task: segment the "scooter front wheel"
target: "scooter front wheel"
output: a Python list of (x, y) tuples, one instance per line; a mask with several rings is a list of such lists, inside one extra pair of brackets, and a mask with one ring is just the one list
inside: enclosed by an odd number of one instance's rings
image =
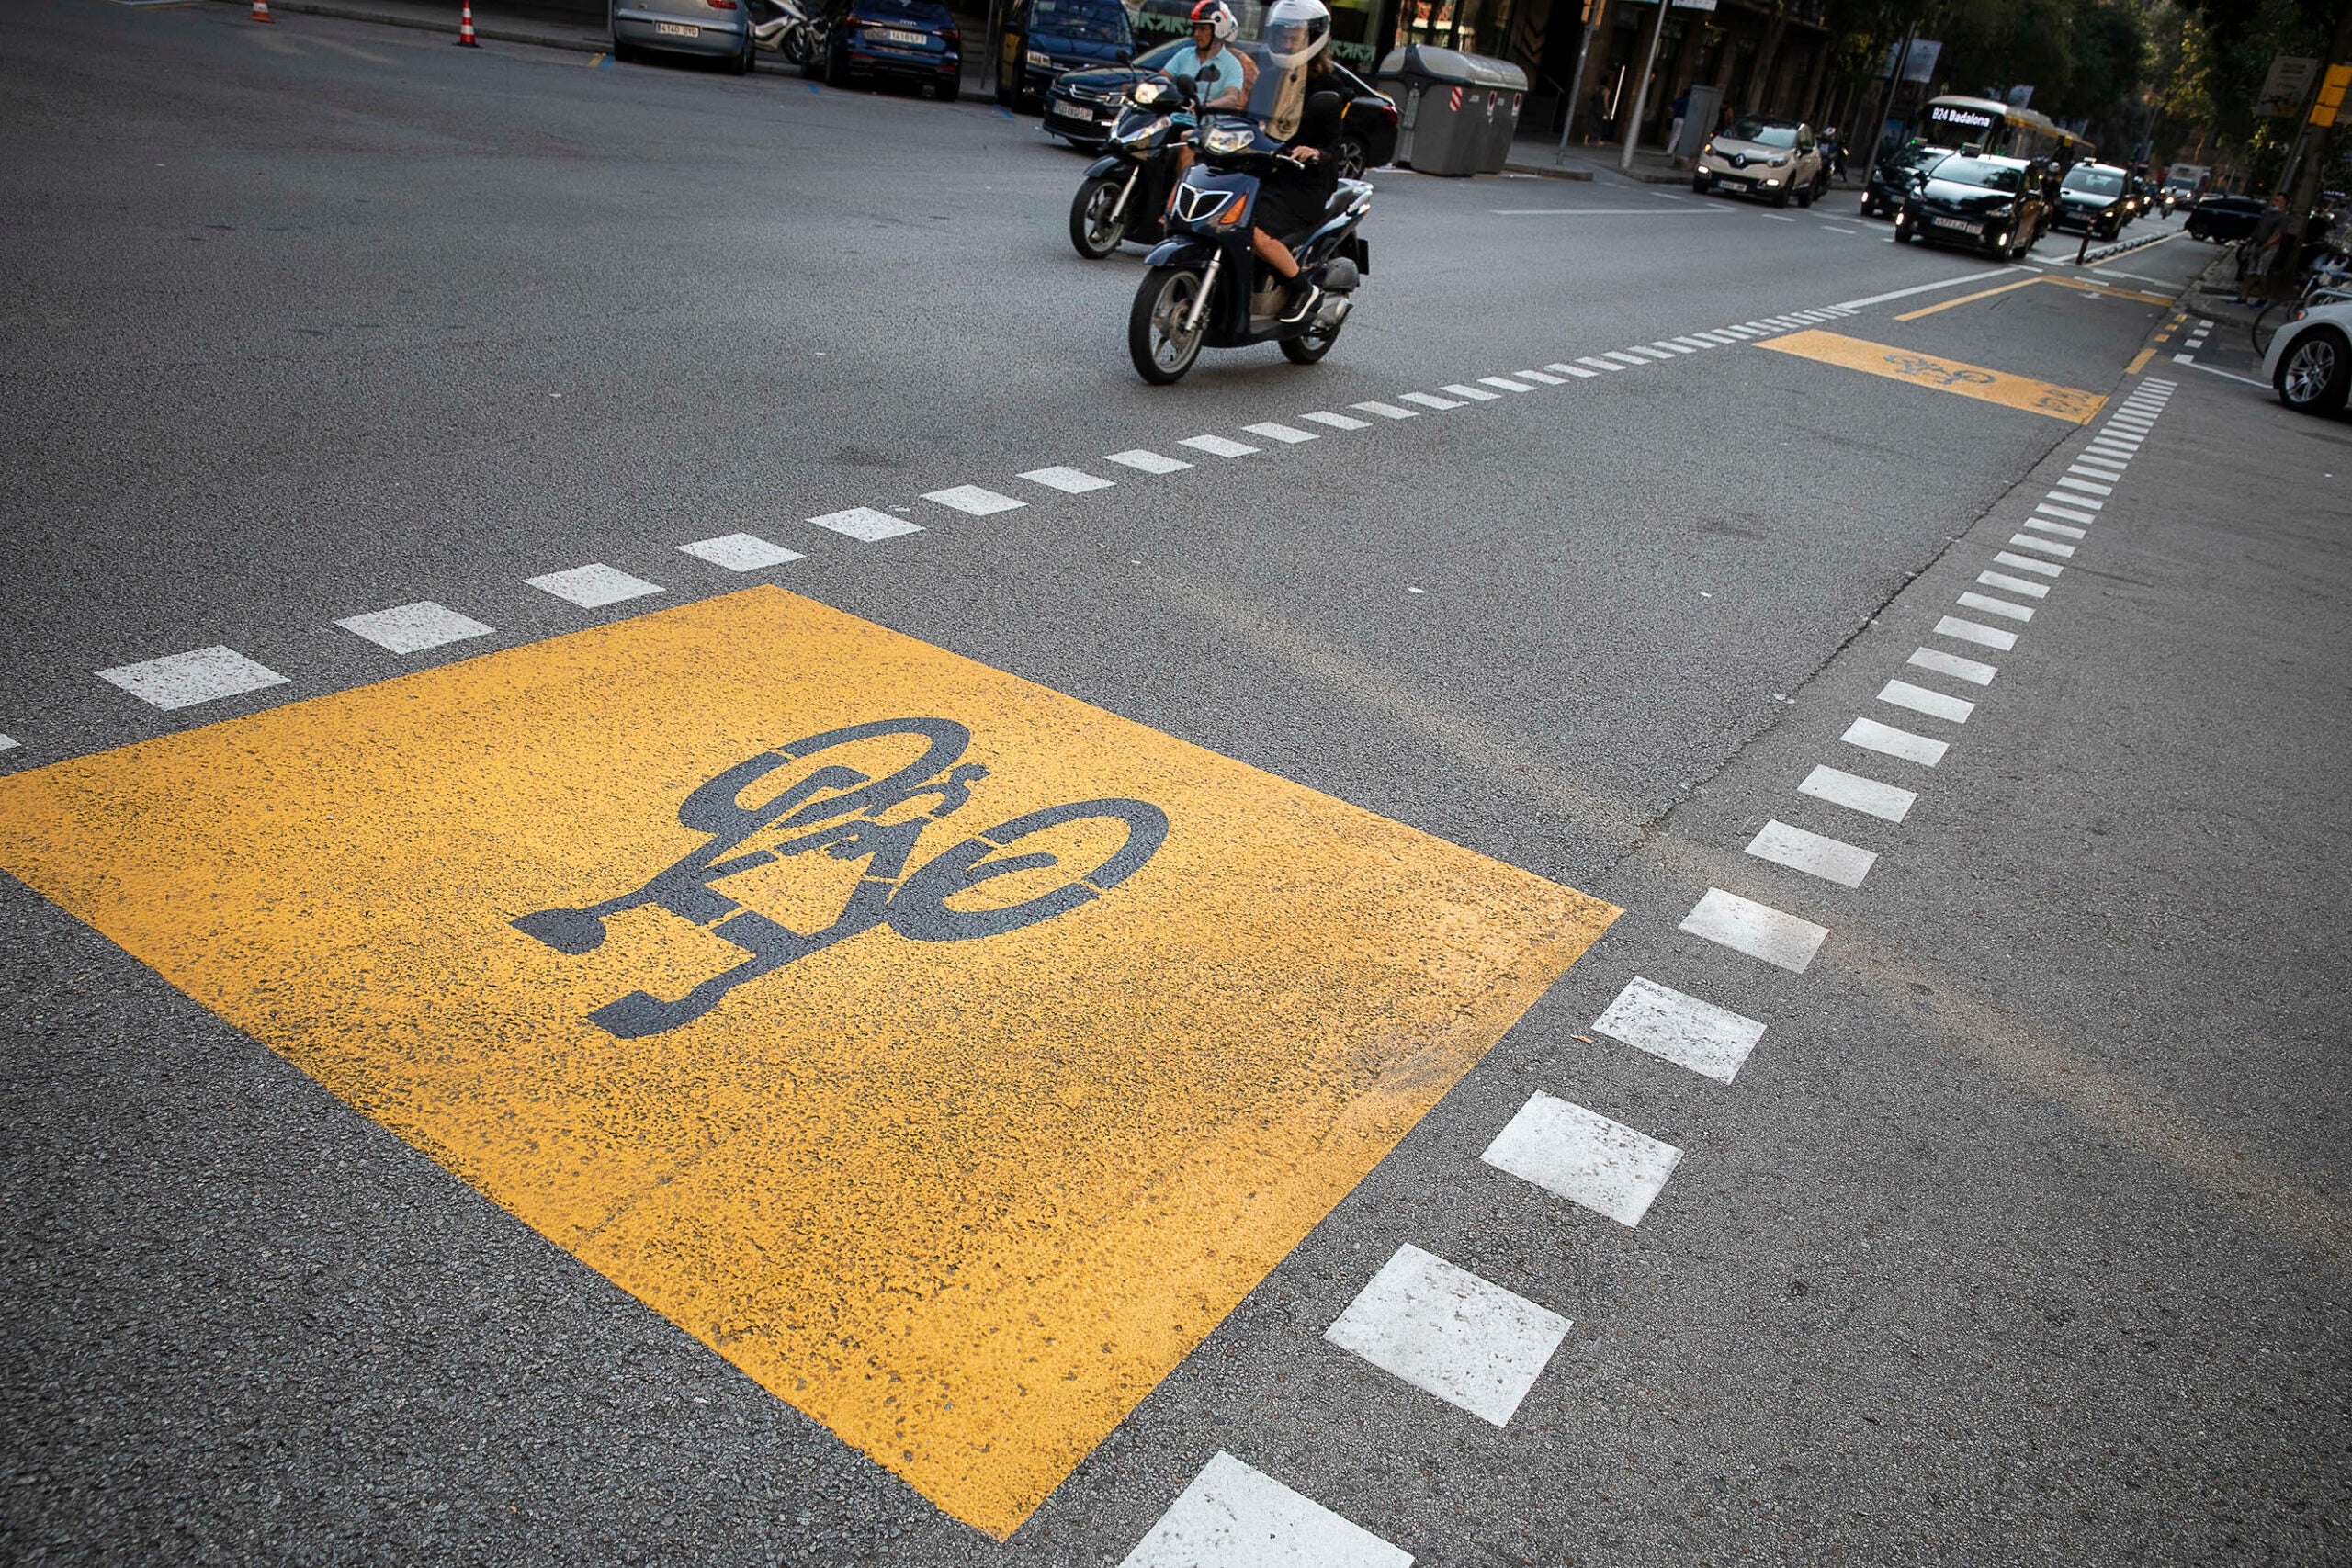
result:
[(1080, 255), (1090, 259), (1102, 259), (1116, 250), (1124, 235), (1125, 214), (1113, 215), (1125, 182), (1115, 175), (1105, 175), (1084, 181), (1073, 199), (1069, 219), (1070, 240)]
[(1182, 378), (1196, 360), (1206, 332), (1205, 311), (1196, 325), (1191, 322), (1204, 283), (1203, 269), (1193, 266), (1160, 266), (1151, 268), (1140, 284), (1130, 314), (1128, 336), (1131, 360), (1143, 378), (1155, 385), (1171, 384)]

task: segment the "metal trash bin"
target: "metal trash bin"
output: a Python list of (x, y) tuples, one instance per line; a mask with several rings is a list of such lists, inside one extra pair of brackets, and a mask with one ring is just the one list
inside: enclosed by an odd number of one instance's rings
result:
[(1505, 62), (1432, 46), (1408, 45), (1390, 52), (1378, 68), (1376, 86), (1400, 105), (1399, 141), (1395, 161), (1425, 174), (1453, 176), (1499, 171), (1507, 160), (1528, 83), (1524, 73)]

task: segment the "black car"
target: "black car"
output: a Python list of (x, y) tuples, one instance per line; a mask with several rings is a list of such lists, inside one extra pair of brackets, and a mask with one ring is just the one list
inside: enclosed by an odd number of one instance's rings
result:
[(2075, 164), (2060, 182), (2057, 209), (2052, 216), (2052, 228), (2085, 231), (2102, 241), (2115, 238), (2127, 221), (2127, 177), (2120, 168), (2086, 162)]
[(2257, 198), (2233, 196), (2210, 196), (2197, 202), (2187, 221), (2186, 231), (2191, 237), (2226, 243), (2250, 236), (2267, 204)]
[[(1088, 151), (1102, 147), (1131, 87), (1144, 80), (1166, 81), (1165, 68), (1188, 39), (1162, 45), (1138, 57), (1130, 66), (1070, 72), (1056, 79), (1049, 93), (1042, 123), (1046, 130)], [(1395, 103), (1335, 62), (1332, 71), (1335, 88), (1347, 98), (1342, 118), (1342, 144), (1335, 152), (1340, 177), (1358, 179), (1365, 169), (1389, 163), (1394, 158), (1398, 134), (1398, 112)], [(1242, 42), (1227, 46), (1250, 56), (1262, 71), (1266, 68), (1261, 44)]]
[(957, 25), (941, 0), (828, 0), (822, 10), (827, 46), (806, 68), (809, 75), (821, 75), (827, 85), (844, 86), (857, 80), (894, 79), (913, 85), (943, 99), (956, 99), (961, 88), (962, 39)]
[(2040, 173), (2025, 161), (2012, 158), (1958, 154), (1937, 163), (1926, 175), (1915, 175), (1895, 216), (1897, 241), (1967, 245), (2001, 260), (2024, 255), (2043, 227), (2044, 207)]
[(1942, 158), (1953, 155), (1954, 149), (1916, 143), (1886, 155), (1875, 164), (1861, 194), (1860, 216), (1893, 215), (1914, 175), (1925, 173)]

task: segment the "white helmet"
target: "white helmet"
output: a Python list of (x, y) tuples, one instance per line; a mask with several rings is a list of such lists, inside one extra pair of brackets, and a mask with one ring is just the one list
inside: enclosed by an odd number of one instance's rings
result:
[(1260, 38), (1270, 62), (1282, 72), (1306, 65), (1329, 45), (1332, 19), (1322, 0), (1276, 0), (1265, 15)]
[(1190, 23), (1193, 27), (1210, 26), (1214, 38), (1221, 42), (1230, 43), (1238, 37), (1239, 27), (1232, 12), (1221, 0), (1199, 0), (1191, 12)]

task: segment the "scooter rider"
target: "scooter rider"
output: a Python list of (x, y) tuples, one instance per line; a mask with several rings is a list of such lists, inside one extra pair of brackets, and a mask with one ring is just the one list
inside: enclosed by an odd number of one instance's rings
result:
[[(1195, 104), (1200, 112), (1242, 112), (1250, 102), (1259, 73), (1254, 61), (1226, 46), (1238, 37), (1239, 24), (1223, 0), (1198, 0), (1192, 13), (1193, 42), (1179, 49), (1164, 68), (1170, 76), (1191, 75), (1194, 83)], [(1170, 189), (1170, 202), (1194, 158), (1189, 139), (1178, 145)], [(1180, 116), (1180, 124), (1192, 125), (1193, 116)]]
[(1283, 236), (1304, 236), (1322, 222), (1338, 181), (1329, 151), (1339, 144), (1343, 101), (1329, 86), (1331, 18), (1322, 0), (1276, 0), (1266, 14), (1261, 39), (1272, 69), (1261, 76), (1253, 93), (1250, 111), (1300, 168), (1279, 170), (1261, 179), (1251, 239), (1254, 254), (1292, 287), (1283, 321), (1305, 321), (1322, 301), (1321, 288), (1300, 279), (1300, 268)]

